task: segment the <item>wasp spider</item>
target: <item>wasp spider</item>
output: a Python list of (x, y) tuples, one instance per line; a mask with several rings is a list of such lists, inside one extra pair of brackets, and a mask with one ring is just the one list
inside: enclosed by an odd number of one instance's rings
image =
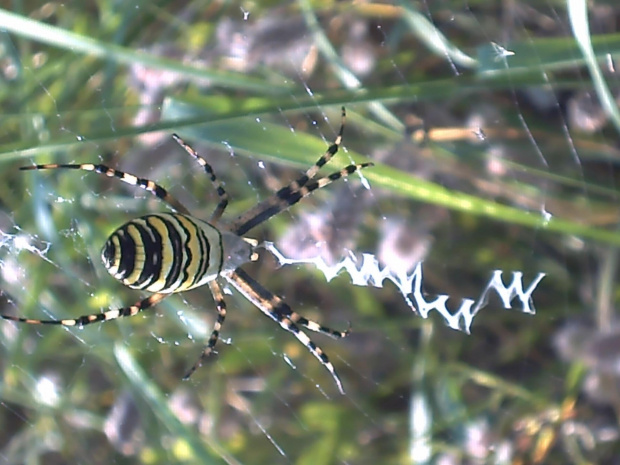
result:
[(347, 337), (348, 331), (337, 331), (310, 320), (295, 312), (280, 298), (264, 288), (239, 266), (258, 259), (256, 241), (242, 237), (248, 231), (295, 204), (314, 191), (369, 166), (373, 163), (352, 164), (323, 178), (314, 179), (320, 168), (336, 154), (341, 143), (345, 122), (345, 110), (343, 106), (340, 130), (335, 140), (313, 166), (302, 176), (233, 220), (225, 223), (220, 221), (228, 203), (228, 195), (209, 164), (176, 134), (171, 137), (203, 167), (219, 197), (219, 202), (209, 220), (204, 221), (191, 215), (187, 208), (155, 182), (99, 164), (46, 164), (22, 167), (21, 170), (69, 169), (89, 171), (115, 178), (148, 191), (173, 208), (174, 213), (155, 213), (129, 221), (112, 233), (103, 246), (102, 259), (107, 270), (115, 278), (130, 288), (152, 292), (150, 296), (128, 307), (79, 317), (75, 319), (51, 320), (38, 320), (5, 315), (0, 315), (4, 319), (23, 323), (74, 326), (81, 327), (90, 324), (135, 315), (155, 305), (171, 294), (188, 290), (207, 284), (213, 296), (218, 315), (211, 334), (199, 358), (183, 378), (188, 378), (214, 350), (226, 313), (226, 304), (217, 278), (221, 276), (267, 316), (296, 337), (329, 371), (340, 392), (344, 392), (340, 380), (326, 354), (299, 327), (337, 338)]

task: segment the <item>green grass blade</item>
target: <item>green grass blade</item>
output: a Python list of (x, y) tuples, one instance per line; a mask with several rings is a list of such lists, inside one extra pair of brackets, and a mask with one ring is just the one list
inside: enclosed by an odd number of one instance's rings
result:
[[(375, 187), (379, 186), (403, 197), (485, 217), (500, 221), (563, 234), (574, 234), (604, 242), (620, 245), (620, 233), (590, 227), (574, 222), (557, 218), (544, 216), (541, 212), (526, 211), (446, 188), (440, 185), (414, 176), (383, 164), (378, 164), (371, 169), (365, 170), (363, 174)], [(228, 121), (208, 124), (181, 131), (181, 135), (189, 140), (196, 140), (222, 149), (222, 140), (236, 152), (275, 162), (285, 163), (302, 168), (313, 164), (326, 147), (326, 143), (320, 139), (309, 134), (293, 133), (286, 127), (263, 122), (259, 124), (244, 124), (241, 132), (237, 122)], [(188, 104), (170, 100), (163, 110), (162, 119), (171, 119), (191, 117), (201, 110)], [(370, 160), (348, 149), (347, 156), (357, 162), (364, 162)]]
[(594, 88), (601, 104), (611, 118), (618, 131), (620, 132), (620, 113), (618, 110), (615, 99), (606, 83), (594, 52), (591, 41), (588, 21), (587, 2), (580, 0), (568, 0), (568, 7), (569, 17), (573, 32), (590, 73), (594, 86)]
[(400, 3), (403, 10), (403, 18), (414, 35), (434, 53), (438, 56), (447, 58), (454, 63), (465, 68), (474, 69), (478, 67), (478, 61), (471, 57), (453, 45), (438, 28), (434, 25), (423, 15), (417, 11), (411, 8), (411, 3), (402, 1)]
[[(537, 76), (543, 77), (545, 72), (572, 69), (587, 64), (585, 56), (581, 51), (579, 43), (569, 36), (561, 38), (537, 38), (521, 41), (508, 42), (504, 44), (488, 43), (477, 48), (477, 54), (480, 65), (477, 71), (478, 75), (484, 79), (498, 78), (503, 75), (532, 74), (533, 80)], [(617, 56), (620, 52), (620, 34), (609, 34), (591, 37), (593, 60), (603, 60), (610, 56)], [(548, 81), (540, 84), (548, 84)], [(514, 87), (520, 87), (519, 83)]]
[(209, 80), (214, 84), (226, 87), (257, 91), (270, 94), (286, 93), (287, 85), (282, 83), (278, 86), (241, 74), (185, 65), (177, 61), (157, 56), (138, 50), (98, 40), (38, 21), (4, 10), (0, 9), (0, 29), (33, 40), (65, 49), (72, 52), (78, 52), (129, 65), (141, 64), (147, 67), (175, 72), (185, 77)]
[[(160, 419), (162, 424), (166, 425), (175, 438), (176, 445), (170, 449), (179, 451), (182, 456), (177, 458), (181, 460), (189, 460), (193, 463), (210, 464), (230, 464), (231, 457), (212, 440), (207, 437), (202, 438), (196, 428), (182, 423), (170, 409), (166, 396), (152, 380), (146, 374), (131, 355), (123, 342), (119, 342), (114, 345), (114, 355), (119, 366), (132, 385), (136, 393), (140, 393), (143, 398), (150, 406), (153, 411)], [(207, 442), (212, 450), (205, 446)], [(226, 461), (223, 457), (228, 457)]]

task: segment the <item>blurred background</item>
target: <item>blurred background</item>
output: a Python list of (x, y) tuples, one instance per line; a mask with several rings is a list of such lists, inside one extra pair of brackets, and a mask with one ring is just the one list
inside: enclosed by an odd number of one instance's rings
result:
[(379, 266), (410, 277), (419, 261), (424, 260), (422, 288), (428, 300), (449, 294), (447, 307), (455, 312), (464, 298), (478, 300), (495, 271), (522, 272), (525, 289), (543, 272), (547, 274), (532, 293), (535, 315), (508, 308), (492, 292), (468, 332), (451, 329), (435, 311), (426, 320), (413, 313), (399, 289), (387, 280), (382, 287), (354, 285), (346, 272), (329, 281), (315, 265), (281, 265), (268, 250), (245, 270), (302, 314), (337, 329), (352, 327), (351, 336), (338, 342), (313, 333), (311, 338), (329, 354), (347, 393), (341, 396), (328, 373), (309, 352), (236, 292), (227, 288), (228, 316), (217, 352), (188, 382), (180, 379), (198, 356), (217, 316), (208, 288), (170, 297), (143, 315), (72, 329), (0, 322), (0, 463), (13, 464), (329, 464), (440, 464), (619, 463), (618, 428), (620, 409), (620, 334), (615, 315), (620, 211), (617, 204), (620, 116), (617, 107), (620, 8), (614, 2), (538, 1), (272, 2), (192, 0), (45, 2), (3, 1), (0, 20), (0, 312), (21, 317), (63, 319), (130, 305), (146, 296), (111, 279), (98, 258), (106, 237), (124, 222), (148, 212), (169, 210), (160, 200), (116, 180), (78, 171), (17, 171), (33, 163), (103, 163), (159, 182), (200, 218), (208, 218), (218, 199), (205, 173), (169, 136), (176, 131), (210, 162), (232, 199), (224, 218), (231, 219), (292, 180), (317, 160), (338, 133), (341, 105), (348, 109), (343, 148), (321, 173), (328, 174), (354, 162), (374, 161), (375, 166), (326, 188), (248, 234), (271, 243), (292, 261), (319, 258), (328, 265), (370, 254)]

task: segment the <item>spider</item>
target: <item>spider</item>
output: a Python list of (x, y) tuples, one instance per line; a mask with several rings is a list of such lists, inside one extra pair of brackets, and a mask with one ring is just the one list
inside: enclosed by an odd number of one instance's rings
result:
[(318, 172), (337, 152), (342, 141), (346, 117), (345, 108), (342, 108), (340, 129), (335, 140), (313, 166), (297, 179), (229, 222), (220, 222), (228, 204), (229, 197), (210, 165), (194, 149), (174, 133), (172, 138), (203, 167), (218, 195), (219, 201), (209, 220), (205, 221), (192, 216), (188, 209), (162, 187), (153, 181), (98, 164), (46, 164), (21, 167), (20, 170), (72, 169), (98, 173), (144, 189), (166, 203), (175, 212), (167, 213), (154, 213), (128, 221), (113, 232), (102, 247), (101, 258), (107, 270), (116, 280), (131, 288), (151, 292), (150, 296), (130, 306), (71, 319), (53, 320), (39, 320), (0, 314), (3, 319), (24, 323), (83, 327), (91, 323), (108, 321), (137, 314), (154, 306), (171, 294), (199, 287), (207, 284), (215, 302), (217, 317), (211, 334), (198, 359), (183, 378), (188, 379), (207, 357), (213, 353), (227, 312), (224, 296), (217, 278), (224, 278), (262, 312), (299, 340), (330, 373), (340, 393), (344, 394), (342, 384), (326, 353), (303, 332), (300, 327), (338, 339), (348, 336), (349, 330), (337, 331), (310, 320), (292, 310), (281, 298), (267, 290), (244, 271), (240, 266), (258, 259), (258, 242), (242, 236), (253, 228), (295, 204), (314, 191), (364, 168), (373, 166), (373, 163), (351, 164), (325, 177), (314, 179)]

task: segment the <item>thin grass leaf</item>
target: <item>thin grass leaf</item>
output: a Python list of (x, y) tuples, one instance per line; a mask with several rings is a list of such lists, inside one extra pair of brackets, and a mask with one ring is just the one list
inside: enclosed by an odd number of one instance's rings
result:
[(439, 57), (446, 58), (458, 65), (470, 69), (476, 69), (479, 65), (478, 61), (465, 53), (451, 43), (440, 30), (436, 27), (423, 15), (417, 11), (411, 8), (411, 3), (400, 1), (403, 12), (403, 18), (414, 35), (424, 44)]
[[(226, 464), (237, 463), (214, 441), (207, 437), (202, 437), (196, 428), (182, 423), (170, 408), (165, 395), (153, 381), (149, 378), (126, 348), (123, 342), (114, 344), (114, 355), (119, 366), (133, 387), (135, 392), (141, 395), (146, 402), (150, 405), (153, 411), (161, 420), (161, 424), (165, 425), (178, 441), (182, 441), (186, 446), (185, 451), (190, 454), (186, 459), (190, 459), (193, 463), (210, 464)], [(207, 443), (211, 449), (205, 447)]]
[[(574, 222), (544, 215), (540, 212), (525, 211), (485, 199), (453, 190), (382, 164), (378, 163), (371, 169), (365, 170), (363, 176), (368, 179), (373, 187), (381, 187), (403, 197), (485, 217), (500, 221), (558, 233), (579, 235), (611, 244), (620, 244), (620, 233), (587, 226)], [(229, 121), (210, 123), (181, 131), (182, 136), (187, 139), (201, 142), (220, 149), (225, 146), (237, 152), (265, 160), (288, 164), (302, 168), (310, 165), (316, 161), (316, 157), (326, 149), (325, 142), (311, 135), (295, 133), (284, 127), (264, 122), (243, 125), (243, 130), (239, 129), (238, 123)], [(162, 112), (162, 119), (175, 119), (192, 117), (203, 110), (185, 103), (169, 100)], [(347, 151), (347, 157), (358, 162), (366, 162), (370, 160), (352, 151)]]
[(590, 72), (595, 90), (601, 104), (613, 122), (618, 132), (620, 132), (620, 116), (615, 99), (606, 83), (601, 70), (599, 66), (593, 49), (589, 30), (587, 4), (586, 0), (568, 0), (568, 9), (570, 22), (576, 39), (587, 66)]
[(153, 55), (142, 51), (120, 46), (113, 43), (98, 40), (38, 21), (4, 10), (0, 9), (0, 31), (10, 32), (19, 36), (68, 50), (72, 52), (77, 52), (99, 57), (119, 63), (134, 65), (138, 63), (151, 68), (175, 72), (187, 78), (193, 78), (210, 81), (214, 84), (226, 87), (256, 91), (269, 94), (276, 94), (286, 92), (287, 85), (282, 83), (278, 86), (238, 73), (234, 73), (185, 65), (177, 61)]
[[(477, 54), (480, 65), (476, 73), (483, 79), (498, 78), (502, 75), (509, 75), (513, 77), (517, 75), (530, 74), (537, 75), (542, 77), (544, 72), (572, 69), (583, 66), (587, 64), (585, 56), (582, 52), (579, 43), (569, 36), (560, 38), (535, 38), (524, 40), (512, 41), (500, 44), (496, 43), (488, 43), (477, 47)], [(604, 60), (611, 56), (617, 56), (620, 52), (620, 34), (608, 34), (591, 37), (592, 52), (595, 60)]]

